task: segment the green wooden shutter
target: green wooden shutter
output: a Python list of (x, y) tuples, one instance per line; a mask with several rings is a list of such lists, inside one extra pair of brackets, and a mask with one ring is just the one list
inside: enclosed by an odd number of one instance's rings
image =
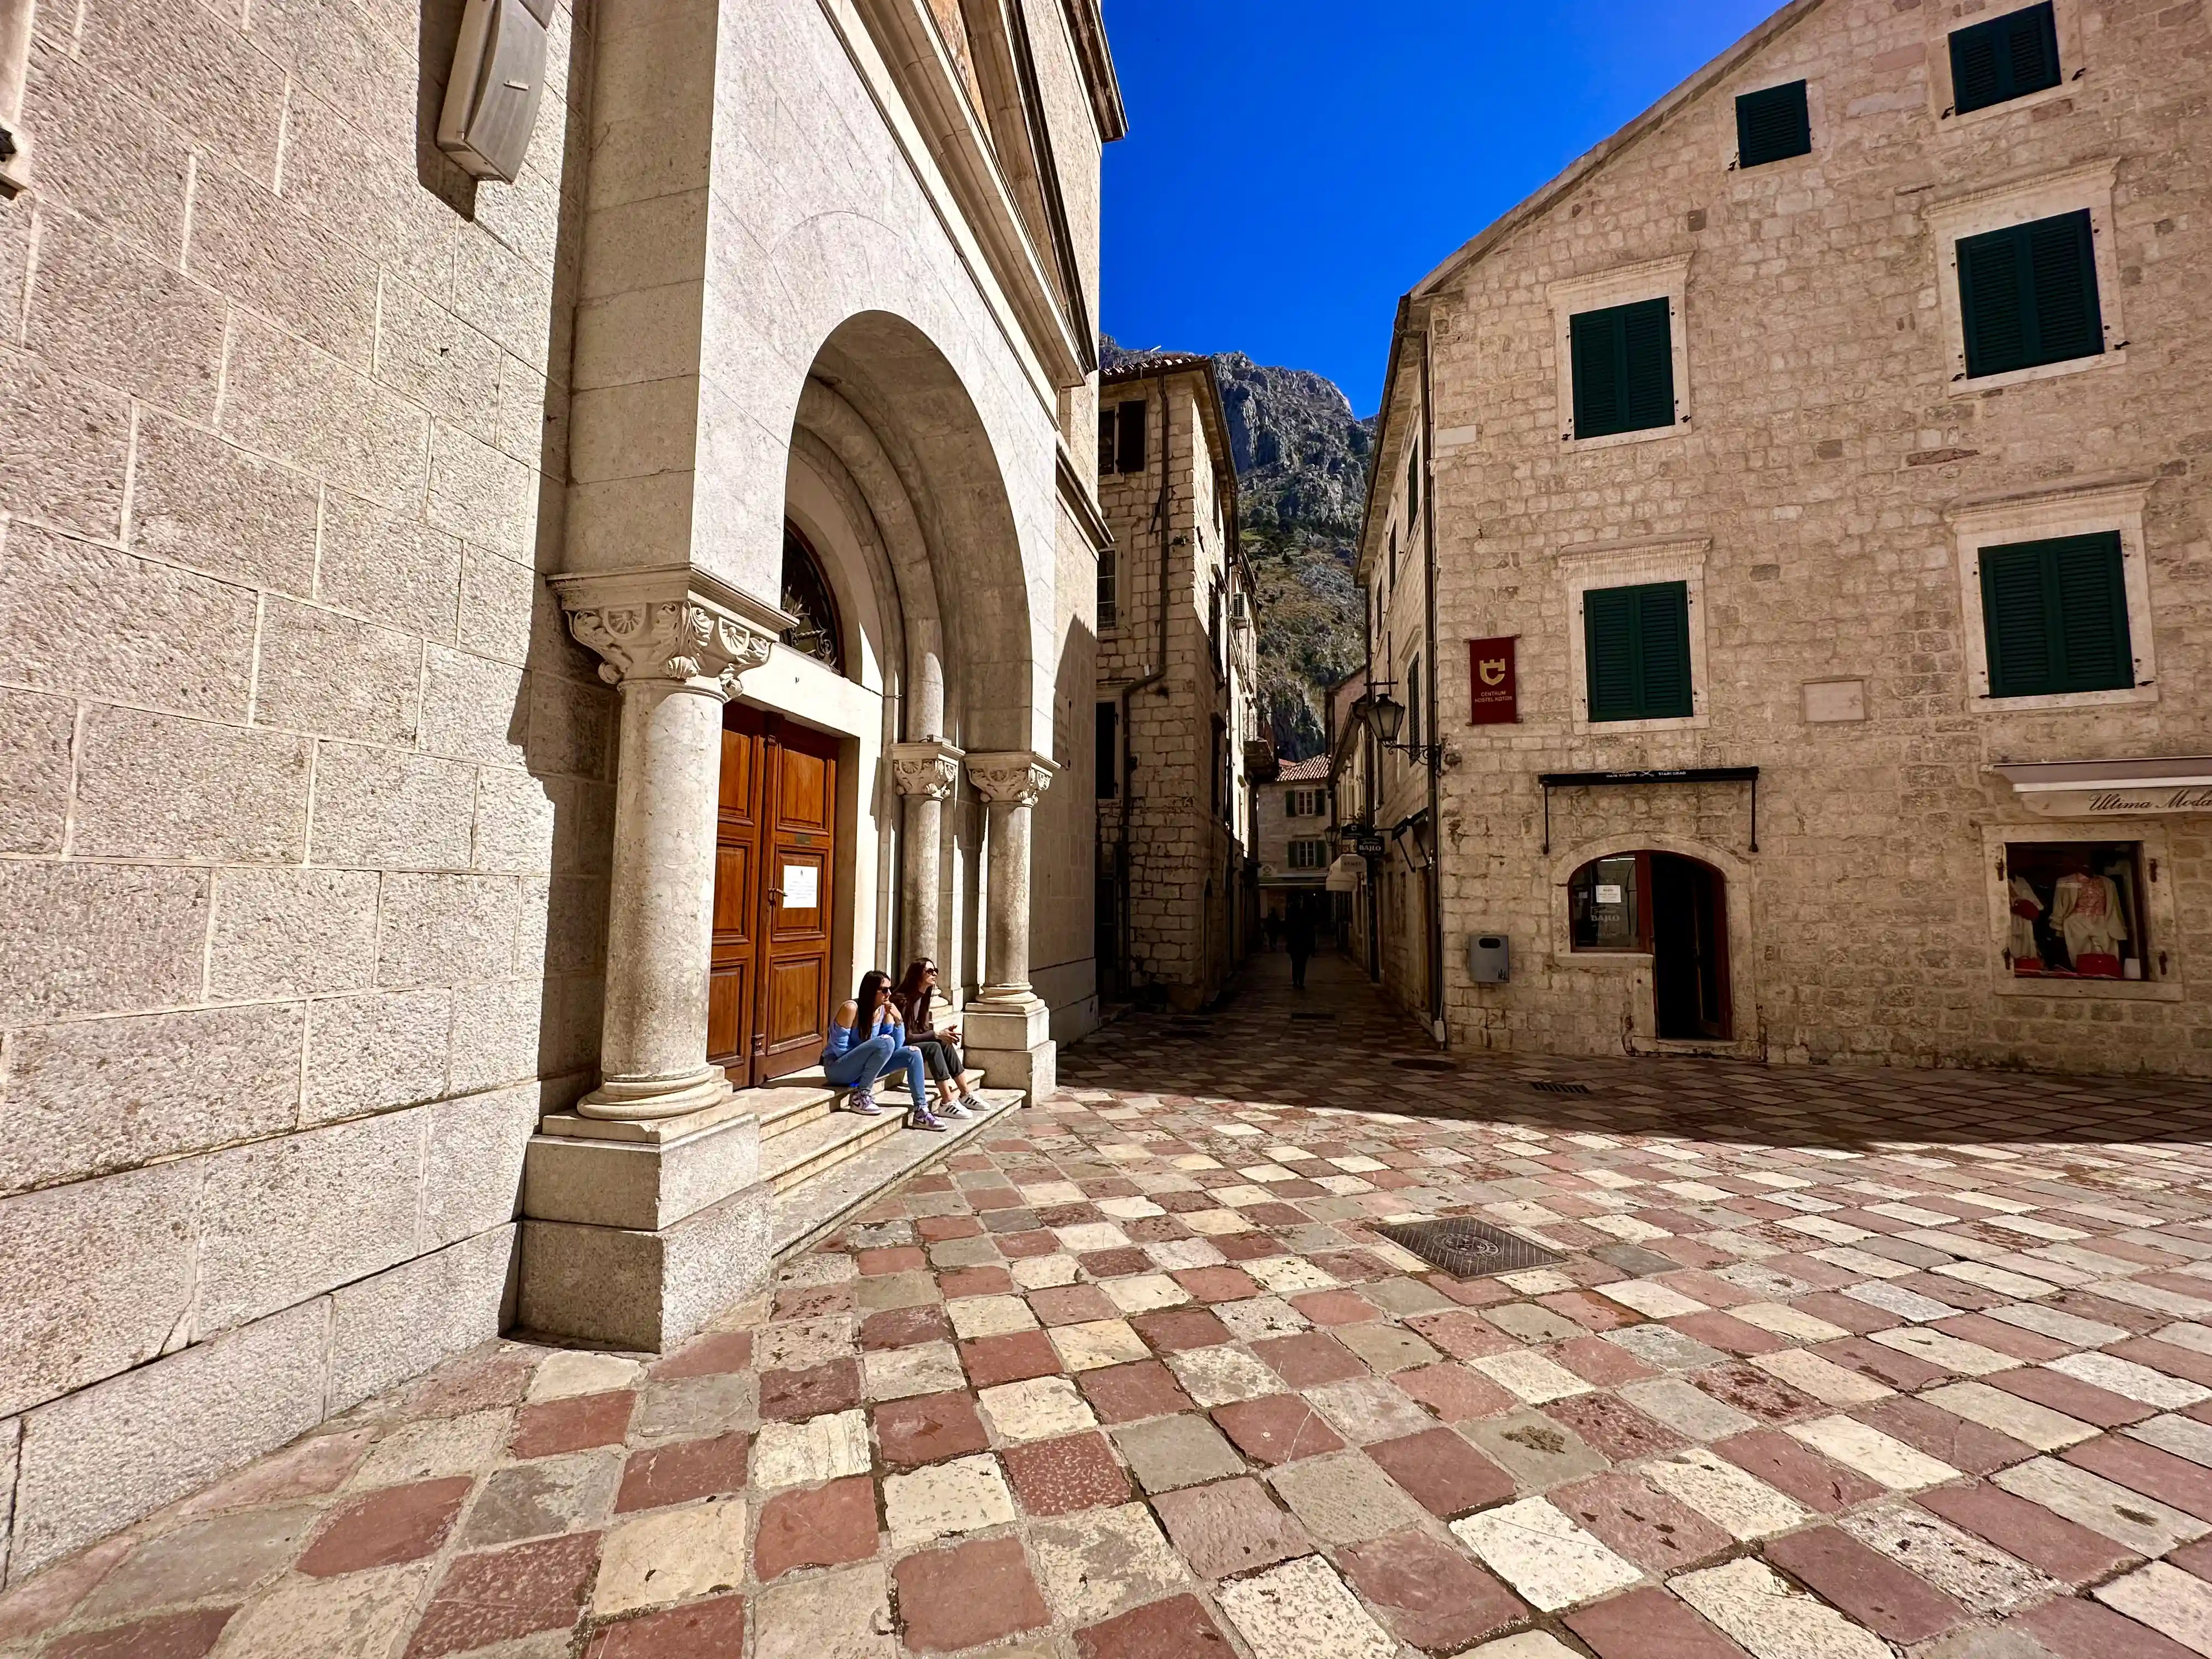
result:
[(1109, 475), (1116, 471), (1116, 412), (1110, 407), (1102, 409), (1099, 413), (1098, 471), (1102, 476)]
[(1991, 697), (2043, 696), (2124, 689), (2134, 685), (2134, 665), (2126, 598), (2124, 556), (2118, 532), (1987, 548), (1979, 556)]
[(1575, 315), (1570, 321), (1571, 335), (1574, 433), (1579, 438), (1604, 435), (1624, 429), (1625, 399), (1618, 344), (1618, 318), (1614, 312), (1601, 311)]
[(1570, 320), (1575, 436), (1587, 438), (1674, 425), (1675, 420), (1669, 301), (1663, 298), (1574, 315)]
[(2103, 353), (2104, 344), (2091, 213), (2082, 210), (1959, 240), (1957, 246), (1961, 311), (1968, 377), (1978, 377)]
[(2047, 1), (1953, 33), (1949, 38), (1954, 112), (1960, 114), (2001, 103), (2057, 85), (2062, 78), (2053, 8)]
[(1594, 722), (1686, 718), (1694, 712), (1686, 583), (1674, 582), (1587, 592), (1583, 597), (1589, 719)]
[(1808, 154), (1811, 149), (1808, 83), (1802, 80), (1741, 95), (1736, 100), (1739, 167), (1750, 168)]
[(2091, 214), (2086, 210), (2033, 223), (2025, 228), (2036, 339), (2036, 362), (2050, 362), (2100, 354), (2104, 349)]

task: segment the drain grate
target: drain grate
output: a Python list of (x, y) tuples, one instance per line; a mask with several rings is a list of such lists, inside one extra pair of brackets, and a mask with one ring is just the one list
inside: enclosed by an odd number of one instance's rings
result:
[(1449, 1218), (1423, 1222), (1375, 1224), (1373, 1231), (1455, 1278), (1470, 1279), (1552, 1265), (1564, 1260), (1561, 1255), (1472, 1218)]
[(1446, 1059), (1422, 1057), (1405, 1057), (1392, 1060), (1393, 1066), (1400, 1069), (1431, 1073), (1451, 1073), (1459, 1070), (1456, 1063)]
[(1529, 1086), (1536, 1091), (1556, 1095), (1586, 1096), (1592, 1093), (1590, 1087), (1581, 1083), (1532, 1082)]

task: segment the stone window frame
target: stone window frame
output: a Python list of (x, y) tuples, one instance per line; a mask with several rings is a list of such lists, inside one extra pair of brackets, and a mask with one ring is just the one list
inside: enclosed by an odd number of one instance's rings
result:
[[(1701, 537), (1633, 546), (1571, 550), (1559, 555), (1556, 563), (1564, 580), (1569, 623), (1569, 658), (1572, 728), (1577, 737), (1705, 729), (1710, 724), (1708, 652), (1705, 617), (1705, 564), (1711, 541)], [(1589, 592), (1680, 580), (1687, 587), (1692, 713), (1689, 716), (1639, 720), (1592, 722), (1589, 714), (1584, 597)]]
[[(1947, 511), (1960, 586), (1969, 711), (1985, 716), (2154, 703), (2159, 701), (2153, 602), (2143, 525), (2148, 484), (2130, 483), (2032, 497), (1957, 507)], [(1992, 697), (1979, 558), (1984, 548), (2112, 531), (2120, 536), (2136, 685), (2123, 689), (2003, 698)]]
[(1928, 50), (1929, 110), (1942, 132), (1957, 131), (2070, 96), (2087, 70), (2086, 38), (2081, 26), (2081, 0), (2053, 0), (2061, 77), (2057, 86), (1965, 113), (1954, 113), (1955, 99), (1951, 71), (1950, 36), (1960, 29), (1993, 20), (2033, 3), (2004, 4), (1967, 16), (1955, 15), (1948, 7), (1925, 7), (1929, 30)]
[[(1931, 204), (1925, 216), (1936, 248), (1937, 286), (1948, 357), (1948, 395), (1957, 398), (2023, 383), (2125, 366), (2129, 338), (2124, 324), (2113, 204), (2118, 161), (2108, 158), (2026, 180), (1978, 190)], [(2087, 210), (2091, 214), (2094, 255), (2106, 349), (2102, 354), (1968, 378), (1956, 245), (1964, 238)]]
[[(1997, 995), (2046, 999), (2172, 1002), (2185, 1000), (2186, 968), (2174, 892), (2173, 863), (2166, 826), (2156, 819), (2139, 817), (2085, 817), (2033, 823), (1984, 823), (1982, 828), (1984, 879), (1990, 921), (1987, 943), (1992, 988)], [(2007, 844), (2138, 842), (2145, 875), (2144, 906), (2150, 938), (2143, 943), (2151, 957), (2163, 952), (2166, 964), (2158, 978), (2146, 981), (2023, 978), (2014, 974), (2004, 956), (2010, 937), (2011, 897), (2005, 854)]]
[[(1557, 404), (1555, 414), (1565, 451), (1574, 453), (1681, 435), (1691, 428), (1692, 411), (1686, 345), (1686, 283), (1692, 255), (1686, 253), (1613, 268), (1589, 275), (1552, 282), (1545, 291), (1553, 318)], [(1574, 315), (1663, 297), (1668, 301), (1675, 418), (1672, 424), (1583, 438), (1573, 435), (1574, 404), (1571, 319)]]

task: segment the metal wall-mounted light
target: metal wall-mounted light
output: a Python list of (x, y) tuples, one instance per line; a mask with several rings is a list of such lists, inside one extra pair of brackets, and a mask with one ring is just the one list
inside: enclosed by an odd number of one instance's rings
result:
[(1383, 749), (1407, 755), (1414, 763), (1434, 769), (1441, 763), (1444, 750), (1442, 744), (1400, 744), (1397, 740), (1405, 723), (1407, 709), (1390, 695), (1395, 683), (1388, 682), (1363, 694), (1352, 705), (1353, 716), (1364, 723)]

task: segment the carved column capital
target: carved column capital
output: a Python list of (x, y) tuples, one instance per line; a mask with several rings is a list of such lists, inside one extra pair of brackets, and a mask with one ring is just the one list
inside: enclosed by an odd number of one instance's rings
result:
[(624, 573), (564, 574), (550, 577), (577, 640), (601, 657), (600, 677), (611, 684), (657, 680), (726, 700), (735, 693), (740, 674), (766, 663), (783, 619), (781, 612), (695, 566), (683, 565)]
[(943, 741), (925, 740), (893, 744), (891, 753), (898, 793), (942, 802), (951, 798), (957, 787), (964, 751)]
[(988, 802), (1010, 804), (1025, 808), (1035, 806), (1061, 768), (1048, 758), (1028, 750), (967, 755), (966, 764), (969, 778), (980, 794)]

